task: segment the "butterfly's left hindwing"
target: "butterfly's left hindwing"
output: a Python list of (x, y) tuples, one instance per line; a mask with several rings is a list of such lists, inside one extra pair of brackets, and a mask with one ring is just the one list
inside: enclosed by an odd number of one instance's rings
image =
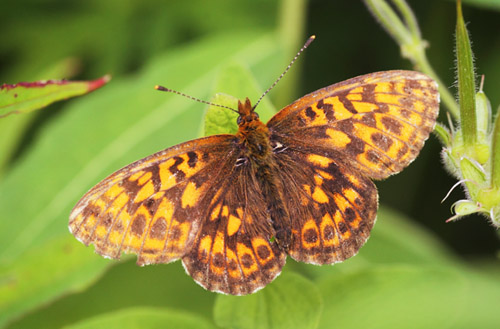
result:
[(321, 150), (317, 152), (305, 152), (296, 146), (290, 146), (275, 156), (280, 169), (277, 175), (283, 184), (283, 200), (289, 212), (292, 240), (288, 253), (294, 260), (316, 264), (331, 264), (342, 261), (356, 254), (368, 238), (375, 221), (378, 204), (378, 196), (376, 188), (373, 182), (354, 168), (347, 166), (336, 152)]
[(197, 234), (211, 197), (214, 183), (228, 174), (220, 171), (223, 164), (234, 163), (237, 155), (234, 145), (234, 135), (218, 135), (187, 142), (170, 148), (133, 163), (109, 176), (94, 187), (76, 204), (70, 216), (69, 228), (75, 237), (87, 245), (94, 244), (97, 253), (110, 258), (120, 258), (122, 252), (138, 254), (138, 264), (165, 263), (178, 259), (189, 251)]

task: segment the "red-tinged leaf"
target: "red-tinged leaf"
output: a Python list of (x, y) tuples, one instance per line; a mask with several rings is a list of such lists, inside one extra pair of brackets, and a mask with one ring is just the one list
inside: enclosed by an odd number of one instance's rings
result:
[(89, 81), (79, 81), (53, 80), (30, 82), (22, 82), (15, 84), (4, 84), (0, 86), (0, 118), (15, 113), (24, 113), (40, 109), (54, 102), (88, 93), (104, 85), (110, 80), (110, 76), (106, 75), (98, 79)]

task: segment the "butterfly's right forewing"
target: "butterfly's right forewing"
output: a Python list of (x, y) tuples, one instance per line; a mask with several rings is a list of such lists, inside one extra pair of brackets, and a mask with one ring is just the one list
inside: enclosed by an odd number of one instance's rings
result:
[(213, 193), (214, 185), (222, 176), (228, 174), (219, 170), (225, 164), (234, 162), (237, 156), (234, 146), (234, 135), (218, 135), (187, 142), (162, 151), (140, 160), (114, 173), (92, 188), (75, 206), (70, 216), (69, 228), (75, 237), (87, 245), (94, 244), (97, 253), (110, 258), (120, 258), (122, 252), (138, 254), (138, 264), (166, 263), (180, 258), (189, 251), (198, 232), (207, 210), (207, 204)]

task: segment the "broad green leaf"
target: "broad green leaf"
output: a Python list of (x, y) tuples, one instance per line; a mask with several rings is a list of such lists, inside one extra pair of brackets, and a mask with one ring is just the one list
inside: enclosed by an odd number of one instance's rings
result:
[[(205, 117), (205, 122), (203, 135), (206, 136), (220, 134), (236, 134), (238, 130), (237, 122), (238, 114), (226, 108), (221, 108), (220, 106), (210, 105), (207, 110), (207, 113)], [(231, 109), (237, 110), (239, 99), (231, 95), (219, 93), (213, 96), (210, 101), (211, 103), (232, 108)]]
[(430, 232), (404, 215), (387, 207), (381, 206), (377, 215), (377, 220), (371, 234), (371, 238), (367, 242), (366, 248), (367, 250), (363, 252), (362, 257), (374, 264), (384, 263), (393, 264), (397, 263), (422, 264), (449, 264), (456, 265), (460, 263), (451, 251)]
[[(21, 142), (24, 135), (25, 135), (30, 123), (32, 123), (38, 113), (34, 112), (35, 113), (27, 113), (23, 115), (13, 115), (0, 118), (0, 179), (7, 166), (12, 160), (17, 148), (21, 146)], [(45, 79), (49, 77), (53, 79), (71, 78), (76, 74), (80, 65), (79, 61), (74, 58), (68, 58), (57, 62), (35, 76), (35, 80)]]
[[(454, 268), (445, 266), (407, 265), (382, 265), (351, 272), (338, 274), (322, 278), (318, 284), (324, 298), (325, 304), (319, 328), (331, 328), (333, 322), (337, 328), (497, 328), (500, 320), (500, 315), (497, 311), (500, 283), (493, 275), (489, 277), (463, 268)], [(498, 273), (498, 265), (494, 272)]]
[(468, 5), (473, 5), (479, 7), (488, 8), (493, 9), (500, 10), (500, 0), (464, 0), (463, 2), (467, 4)]
[(381, 266), (328, 277), (319, 282), (319, 286), (325, 304), (320, 323), (319, 328), (399, 328), (449, 328), (465, 310), (468, 284), (466, 278), (454, 270), (436, 267), (407, 265), (396, 265), (392, 266)]
[(93, 282), (106, 268), (110, 263), (105, 260), (90, 253), (71, 237), (66, 236), (59, 239), (51, 241), (37, 249), (31, 250), (7, 266), (0, 267), (0, 316), (0, 327), (4, 326), (7, 322), (38, 305), (45, 303), (64, 293), (77, 291), (83, 289)]
[(30, 82), (22, 82), (14, 84), (3, 84), (0, 88), (0, 118), (13, 114), (25, 113), (40, 109), (54, 102), (81, 95), (88, 93), (96, 89), (101, 87), (110, 80), (110, 76), (106, 76), (92, 81), (79, 81), (53, 80)]
[(458, 317), (453, 326), (454, 329), (479, 328), (491, 329), (498, 328), (500, 321), (500, 314), (498, 311), (498, 302), (500, 294), (500, 281), (498, 280), (499, 268), (498, 263), (495, 266), (495, 276), (488, 277), (484, 273), (474, 272), (466, 272), (467, 286), (466, 294), (463, 299), (465, 306), (462, 312), (458, 312)]
[(242, 329), (257, 328), (262, 329), (281, 328), (288, 329), (299, 328), (304, 329), (317, 328), (319, 318), (321, 314), (323, 301), (317, 288), (313, 283), (301, 276), (290, 271), (284, 271), (276, 280), (255, 294), (244, 296), (231, 296), (219, 295), (214, 306), (214, 318), (217, 325), (223, 328)]
[[(207, 318), (211, 318), (216, 294), (205, 290), (194, 282), (192, 278), (186, 273), (179, 261), (173, 263), (154, 266), (137, 266), (130, 255), (127, 261), (119, 262), (112, 260), (106, 260), (106, 262), (113, 265), (89, 287), (79, 292), (64, 295), (48, 304), (44, 305), (20, 318), (7, 328), (11, 329), (32, 328), (60, 328), (104, 313), (108, 313), (139, 306), (172, 309), (188, 311)], [(90, 247), (83, 249), (98, 260), (102, 257), (95, 254)]]
[[(214, 91), (225, 90), (225, 94), (229, 94), (230, 96), (217, 94), (211, 100), (212, 103), (219, 104), (231, 107), (237, 111), (237, 100), (244, 102), (246, 97), (250, 99), (253, 106), (263, 93), (251, 71), (246, 67), (238, 63), (231, 63), (220, 70), (215, 86)], [(205, 135), (228, 133), (234, 134), (238, 129), (236, 122), (238, 114), (222, 108), (214, 106), (210, 106), (205, 117)], [(264, 97), (256, 109), (262, 122), (267, 122), (276, 111), (270, 102), (268, 97)]]
[[(202, 122), (203, 106), (175, 95), (156, 92), (153, 87), (157, 84), (164, 84), (202, 98), (208, 96), (220, 66), (233, 59), (244, 62), (261, 74), (257, 76), (266, 84), (279, 74), (279, 69), (275, 69), (273, 59), (279, 51), (279, 46), (270, 35), (257, 32), (227, 34), (205, 39), (158, 58), (147, 65), (140, 74), (129, 80), (117, 79), (103, 91), (75, 101), (43, 130), (25, 154), (8, 173), (0, 184), (0, 215), (0, 265), (8, 267), (30, 250), (42, 248), (48, 241), (69, 235), (67, 228), (69, 213), (76, 202), (94, 184), (112, 172), (133, 161), (175, 144), (197, 137)], [(65, 261), (63, 249), (40, 255), (40, 263), (55, 258)], [(66, 261), (85, 264), (86, 258), (75, 257)], [(79, 246), (88, 252), (93, 249)], [(90, 274), (87, 279), (96, 278)], [(101, 269), (106, 268), (103, 262)], [(164, 77), (168, 77), (167, 85)]]
[(64, 328), (69, 329), (98, 329), (102, 328), (111, 329), (141, 329), (146, 328), (151, 329), (158, 328), (193, 329), (217, 329), (210, 321), (197, 315), (172, 309), (142, 308), (137, 307), (122, 310), (93, 317)]

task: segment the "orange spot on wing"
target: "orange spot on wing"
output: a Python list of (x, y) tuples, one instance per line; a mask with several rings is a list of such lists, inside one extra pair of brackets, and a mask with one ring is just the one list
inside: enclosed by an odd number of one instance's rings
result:
[(377, 104), (368, 102), (352, 102), (353, 105), (356, 111), (360, 113), (371, 112), (378, 109), (379, 108)]
[(149, 181), (148, 183), (141, 188), (137, 194), (135, 199), (134, 202), (137, 203), (141, 202), (148, 198), (155, 193), (154, 185), (153, 185), (152, 181)]
[(170, 189), (172, 187), (177, 183), (176, 177), (171, 173), (170, 168), (174, 165), (175, 161), (175, 160), (171, 158), (171, 159), (159, 164), (159, 173), (161, 184), (161, 189), (164, 190)]
[(227, 229), (227, 234), (230, 236), (234, 235), (239, 230), (241, 223), (241, 219), (235, 216), (231, 215), (230, 215), (228, 220)]
[(142, 185), (150, 180), (152, 176), (152, 173), (149, 171), (144, 174), (144, 175), (139, 178), (137, 183), (140, 185)]
[(129, 181), (135, 181), (141, 177), (144, 173), (144, 171), (142, 170), (140, 171), (139, 171), (135, 173), (129, 177)]
[(334, 115), (336, 120), (343, 120), (352, 117), (353, 113), (347, 110), (347, 109), (339, 99), (339, 97), (335, 96), (337, 97), (330, 97), (323, 102), (333, 105)]
[(339, 130), (329, 128), (331, 129), (326, 129), (326, 134), (330, 137), (325, 141), (329, 144), (336, 148), (344, 148), (351, 142), (351, 138), (345, 133)]
[(202, 193), (202, 189), (201, 188), (197, 188), (195, 183), (193, 182), (187, 182), (186, 186), (182, 195), (181, 202), (182, 208), (192, 207), (195, 206), (200, 197)]
[(322, 156), (315, 154), (311, 154), (307, 156), (307, 160), (313, 164), (321, 167), (324, 168), (328, 167), (333, 161), (332, 159)]
[(315, 186), (314, 191), (312, 195), (313, 200), (319, 203), (328, 203), (329, 201), (329, 199), (325, 192), (319, 186)]

